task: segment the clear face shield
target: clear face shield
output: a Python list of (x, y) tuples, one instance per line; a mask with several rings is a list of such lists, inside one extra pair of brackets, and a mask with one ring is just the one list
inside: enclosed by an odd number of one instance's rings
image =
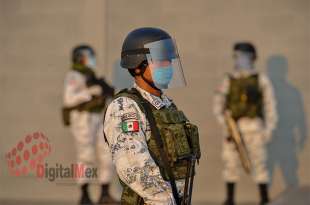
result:
[(95, 69), (97, 65), (96, 60), (96, 58), (94, 54), (89, 50), (84, 50), (83, 53), (84, 57), (85, 55), (86, 60), (85, 65), (90, 68)]
[(148, 48), (150, 53), (146, 54), (147, 58), (148, 64), (151, 70), (152, 79), (155, 86), (160, 89), (165, 89), (177, 87), (181, 87), (186, 86), (186, 83), (181, 63), (180, 59), (174, 39), (165, 39), (158, 41), (152, 42), (144, 45), (145, 48)]

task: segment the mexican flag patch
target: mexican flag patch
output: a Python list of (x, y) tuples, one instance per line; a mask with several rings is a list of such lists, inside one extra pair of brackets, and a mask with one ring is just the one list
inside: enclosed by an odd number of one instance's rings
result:
[(122, 128), (123, 132), (138, 132), (139, 130), (139, 122), (137, 121), (125, 121), (127, 122), (122, 122)]

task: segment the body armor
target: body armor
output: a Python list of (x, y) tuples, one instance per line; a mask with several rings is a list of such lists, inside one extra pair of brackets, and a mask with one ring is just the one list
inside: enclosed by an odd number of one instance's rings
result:
[(257, 117), (264, 118), (263, 113), (263, 94), (259, 84), (258, 74), (254, 74), (246, 77), (235, 78), (229, 75), (230, 81), (230, 86), (229, 91), (226, 98), (226, 109), (231, 110), (231, 115), (234, 120), (237, 120), (243, 117), (255, 118)]
[(62, 110), (62, 114), (63, 122), (65, 126), (69, 126), (70, 124), (70, 115), (71, 111), (76, 110), (82, 112), (80, 111), (85, 111), (93, 113), (100, 113), (104, 110), (106, 103), (106, 98), (114, 95), (114, 88), (109, 86), (102, 78), (97, 78), (93, 70), (92, 69), (87, 67), (80, 64), (75, 64), (72, 66), (72, 70), (76, 71), (82, 74), (86, 79), (86, 86), (89, 87), (95, 85), (99, 85), (102, 89), (103, 93), (99, 96), (92, 96), (92, 98), (90, 101), (79, 104), (75, 106), (69, 107), (63, 107)]
[[(167, 171), (160, 157), (160, 152), (164, 152), (166, 155), (175, 180), (185, 179), (187, 174), (187, 167), (190, 162), (191, 157), (195, 155), (198, 160), (200, 157), (200, 151), (198, 130), (197, 126), (190, 123), (182, 111), (178, 110), (176, 106), (173, 104), (168, 108), (164, 107), (158, 110), (152, 106), (152, 113), (155, 119), (157, 128), (164, 143), (164, 150), (160, 150), (156, 144), (156, 140), (152, 132), (150, 139), (147, 141), (148, 149), (153, 159), (160, 169), (161, 174), (164, 180), (168, 181), (169, 179)], [(144, 204), (143, 199), (128, 186), (124, 183), (121, 182), (123, 189), (121, 204), (124, 205), (140, 205)], [(124, 90), (115, 96), (115, 98), (122, 97), (127, 97), (132, 99), (136, 102), (144, 114), (145, 112), (143, 107), (141, 104), (142, 100), (142, 96), (139, 95), (137, 90), (133, 88), (130, 90)]]
[(107, 95), (111, 95), (112, 96), (107, 88), (108, 87), (103, 86), (101, 82), (99, 81), (102, 79), (98, 79), (92, 69), (82, 65), (77, 64), (73, 64), (72, 70), (74, 70), (80, 73), (85, 76), (86, 80), (86, 86), (89, 87), (94, 85), (98, 85), (102, 88), (103, 92), (101, 96), (93, 96), (91, 101), (81, 104), (77, 106), (77, 110), (82, 111), (86, 111), (96, 113), (101, 113), (103, 110), (105, 106), (106, 102), (105, 103)]

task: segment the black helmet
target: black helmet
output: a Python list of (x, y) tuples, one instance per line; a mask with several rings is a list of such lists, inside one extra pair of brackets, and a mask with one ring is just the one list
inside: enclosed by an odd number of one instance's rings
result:
[(80, 63), (81, 59), (81, 57), (82, 57), (84, 53), (82, 52), (89, 51), (92, 56), (95, 56), (95, 52), (93, 48), (91, 46), (84, 44), (81, 45), (79, 45), (74, 48), (73, 47), (72, 54), (72, 62), (75, 63)]
[(240, 51), (249, 53), (253, 54), (253, 60), (255, 60), (257, 56), (256, 50), (254, 45), (252, 43), (248, 42), (239, 42), (235, 44), (233, 50), (236, 51)]
[(132, 69), (136, 68), (143, 62), (147, 60), (146, 56), (145, 54), (149, 53), (149, 49), (144, 47), (145, 44), (165, 39), (171, 39), (171, 36), (166, 32), (158, 28), (153, 28), (148, 27), (144, 28), (139, 28), (134, 30), (129, 33), (123, 43), (121, 57), (121, 63), (120, 63), (122, 67), (128, 69)]

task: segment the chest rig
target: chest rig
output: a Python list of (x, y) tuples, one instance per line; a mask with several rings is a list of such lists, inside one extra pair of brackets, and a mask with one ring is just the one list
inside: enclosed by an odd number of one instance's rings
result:
[[(143, 98), (139, 92), (134, 87), (130, 90), (125, 89), (119, 92), (114, 98), (123, 97), (127, 97), (133, 99), (138, 105), (141, 110), (146, 116), (151, 126), (156, 126), (162, 142), (162, 146), (158, 146), (158, 140), (152, 130), (150, 139), (147, 140), (148, 149), (153, 159), (159, 168), (162, 176), (165, 181), (185, 179), (188, 174), (188, 165), (193, 157), (198, 160), (201, 156), (200, 151), (198, 127), (190, 123), (182, 111), (178, 110), (174, 104), (170, 105), (168, 108), (164, 107), (158, 110)], [(144, 204), (143, 199), (128, 186), (125, 183), (121, 182), (123, 189), (121, 204), (124, 205), (140, 205)], [(152, 120), (148, 119), (147, 111), (143, 105), (143, 103), (147, 103), (150, 108), (155, 124), (152, 124)], [(163, 152), (167, 160), (162, 160)]]
[(232, 115), (233, 119), (237, 120), (243, 117), (255, 118), (256, 117), (264, 118), (263, 113), (263, 94), (259, 84), (258, 73), (250, 76), (245, 77), (235, 78), (229, 75), (230, 81), (230, 86), (229, 91), (226, 97), (226, 109), (230, 110)]
[(114, 95), (114, 88), (110, 87), (105, 81), (103, 78), (98, 78), (93, 70), (89, 67), (78, 64), (74, 64), (72, 68), (72, 70), (76, 71), (83, 75), (85, 77), (86, 81), (86, 85), (87, 87), (96, 86), (94, 85), (100, 86), (103, 91), (100, 96), (92, 96), (92, 98), (89, 102), (78, 105), (77, 110), (82, 111), (86, 111), (94, 113), (101, 113), (103, 110), (106, 104), (106, 98)]

